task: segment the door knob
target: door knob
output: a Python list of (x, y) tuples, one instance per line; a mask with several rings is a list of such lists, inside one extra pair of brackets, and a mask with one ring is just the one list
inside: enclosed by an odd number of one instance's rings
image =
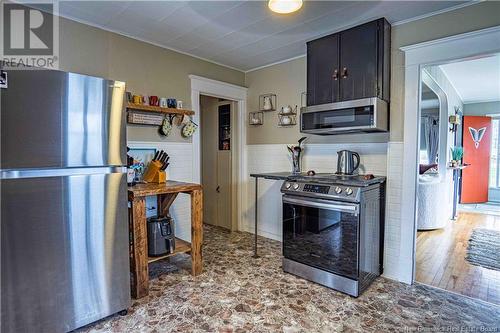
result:
[(348, 74), (347, 69), (345, 66), (342, 71), (342, 78), (344, 78), (344, 79), (348, 77)]
[(216, 191), (218, 193), (220, 193), (220, 186), (217, 186)]

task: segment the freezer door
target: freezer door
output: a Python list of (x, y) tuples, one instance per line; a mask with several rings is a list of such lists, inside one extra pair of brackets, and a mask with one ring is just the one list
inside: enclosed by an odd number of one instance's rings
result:
[(122, 82), (106, 80), (100, 78), (58, 71), (34, 70), (13, 70), (8, 72), (9, 83), (7, 89), (1, 89), (1, 150), (0, 169), (51, 168), (120, 165), (126, 164), (125, 112), (123, 113), (125, 84)]
[(6, 179), (1, 180), (1, 332), (66, 332), (127, 308), (130, 302), (130, 294), (126, 179), (124, 173), (107, 173), (53, 177)]

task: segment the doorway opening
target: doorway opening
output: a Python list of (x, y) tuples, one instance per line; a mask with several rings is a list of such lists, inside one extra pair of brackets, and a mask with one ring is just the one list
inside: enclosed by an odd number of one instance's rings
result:
[(236, 102), (227, 99), (201, 95), (200, 100), (201, 120), (203, 127), (201, 133), (201, 180), (204, 190), (203, 206), (204, 210), (203, 214), (205, 223), (221, 227), (229, 230), (233, 230), (233, 207), (232, 203), (234, 194), (233, 177), (233, 148), (231, 137), (234, 127)]
[(481, 300), (500, 305), (500, 141), (500, 54), (490, 54), (471, 58), (421, 67), (420, 80), (418, 159), (416, 193), (416, 221), (417, 225), (415, 281)]
[(191, 82), (191, 101), (194, 113), (193, 119), (200, 125), (200, 131), (195, 132), (193, 136), (193, 178), (195, 182), (201, 182), (202, 176), (202, 152), (201, 133), (203, 133), (204, 124), (201, 120), (201, 105), (200, 100), (201, 96), (208, 96), (233, 101), (233, 109), (231, 115), (231, 138), (230, 142), (231, 152), (231, 187), (231, 231), (239, 230), (244, 223), (245, 214), (244, 213), (247, 209), (247, 202), (246, 198), (248, 178), (246, 162), (247, 154), (247, 150), (245, 142), (246, 134), (246, 123), (245, 121), (247, 113), (246, 103), (247, 97), (247, 88), (224, 82), (206, 78), (195, 75), (189, 75)]

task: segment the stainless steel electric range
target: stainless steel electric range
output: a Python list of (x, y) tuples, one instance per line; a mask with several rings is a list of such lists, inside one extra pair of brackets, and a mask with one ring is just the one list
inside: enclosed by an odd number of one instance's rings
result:
[(341, 176), (333, 174), (317, 174), (313, 176), (302, 175), (289, 177), (283, 184), (281, 188), (283, 204), (283, 267), (284, 271), (354, 296), (359, 296), (382, 271), (382, 260), (385, 201), (384, 197), (385, 177), (351, 176)]

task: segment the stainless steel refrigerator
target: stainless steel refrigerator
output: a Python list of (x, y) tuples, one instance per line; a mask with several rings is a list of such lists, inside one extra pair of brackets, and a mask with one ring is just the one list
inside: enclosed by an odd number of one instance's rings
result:
[(66, 332), (128, 308), (130, 303), (127, 195), (125, 166), (126, 160), (124, 101), (125, 83), (60, 71), (32, 70), (12, 70), (8, 72), (7, 88), (1, 88), (0, 160), (1, 258), (1, 332)]

